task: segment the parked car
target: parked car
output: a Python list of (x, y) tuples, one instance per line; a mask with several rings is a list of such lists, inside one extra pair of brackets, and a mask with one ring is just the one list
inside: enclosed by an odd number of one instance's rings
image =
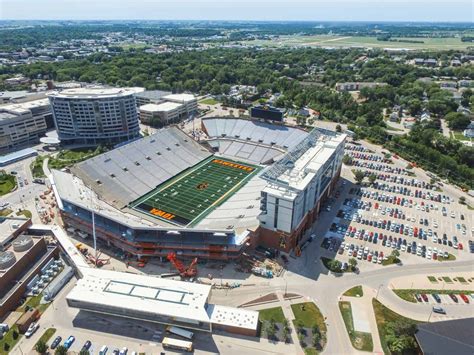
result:
[(84, 344), (82, 348), (82, 350), (89, 350), (92, 344), (90, 340), (87, 340)]
[(61, 336), (57, 336), (53, 341), (51, 344), (51, 349), (55, 349), (60, 343), (62, 339), (62, 337)]
[(25, 333), (25, 337), (28, 338), (29, 338), (38, 330), (39, 326), (39, 324), (35, 322), (32, 322), (29, 327)]
[(441, 299), (438, 294), (432, 294), (432, 296), (435, 300), (437, 303), (441, 303)]
[(464, 302), (468, 304), (470, 303), (469, 300), (466, 295), (461, 293), (459, 296), (460, 296), (460, 297)]
[(435, 306), (432, 308), (433, 312), (441, 314), (446, 314), (446, 312), (443, 308), (438, 306)]
[(71, 347), (75, 340), (75, 337), (71, 335), (66, 339), (66, 340), (63, 345), (67, 349), (69, 349)]
[(459, 301), (456, 295), (452, 294), (449, 294), (450, 298), (456, 303), (460, 302)]

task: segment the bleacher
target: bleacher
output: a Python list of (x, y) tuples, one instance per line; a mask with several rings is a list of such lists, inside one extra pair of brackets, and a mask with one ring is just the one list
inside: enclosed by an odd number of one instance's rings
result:
[(210, 118), (201, 120), (209, 137), (214, 138), (222, 137), (233, 138), (243, 141), (248, 141), (256, 143), (261, 143), (267, 145), (280, 147), (286, 149), (290, 149), (295, 146), (305, 138), (308, 133), (300, 129), (296, 128), (271, 124), (257, 121), (253, 121), (241, 119), (223, 118)]
[(211, 146), (219, 152), (219, 154), (225, 157), (235, 158), (239, 160), (245, 161), (256, 164), (271, 164), (275, 158), (283, 154), (283, 152), (276, 148), (257, 143), (244, 142), (232, 139), (222, 138), (217, 138), (207, 141)]
[(132, 201), (152, 190), (158, 185), (210, 156), (210, 152), (205, 149), (177, 128), (171, 127), (159, 131), (152, 135), (125, 145), (78, 164), (71, 170), (106, 201), (118, 207), (123, 207)]

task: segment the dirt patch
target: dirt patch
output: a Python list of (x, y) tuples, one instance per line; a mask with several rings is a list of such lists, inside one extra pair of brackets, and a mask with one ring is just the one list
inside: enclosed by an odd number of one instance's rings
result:
[(254, 305), (256, 305), (264, 303), (268, 303), (278, 301), (278, 298), (276, 294), (275, 293), (271, 293), (266, 295), (248, 302), (241, 305), (238, 307), (246, 307)]

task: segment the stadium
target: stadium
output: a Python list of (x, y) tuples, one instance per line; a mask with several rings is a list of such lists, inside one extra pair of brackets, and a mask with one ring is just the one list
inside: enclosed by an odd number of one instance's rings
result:
[(246, 119), (222, 118), (206, 118), (201, 120), (201, 129), (195, 139), (175, 126), (160, 129), (152, 135), (120, 145), (113, 149), (75, 165), (67, 171), (52, 170), (50, 177), (63, 222), (70, 227), (92, 236), (94, 226), (97, 237), (131, 257), (140, 259), (152, 257), (165, 258), (170, 251), (182, 257), (219, 260), (237, 259), (245, 249), (259, 244), (289, 252), (299, 246), (305, 233), (317, 218), (322, 201), (328, 196), (339, 178), (346, 135), (316, 128), (309, 132), (298, 128)]

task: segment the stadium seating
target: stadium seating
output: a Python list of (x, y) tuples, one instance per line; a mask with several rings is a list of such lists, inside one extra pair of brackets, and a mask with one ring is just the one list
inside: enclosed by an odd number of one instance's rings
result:
[(234, 138), (245, 141), (249, 141), (257, 143), (262, 143), (266, 145), (273, 145), (287, 149), (296, 145), (307, 136), (307, 132), (297, 128), (270, 124), (262, 122), (241, 119), (223, 118), (209, 118), (202, 121), (206, 129), (209, 136), (214, 138), (223, 137)]
[(163, 129), (152, 135), (117, 148), (78, 164), (72, 170), (88, 185), (93, 187), (95, 191), (111, 204), (121, 207), (150, 191), (158, 185), (208, 157), (212, 154), (177, 128), (173, 127)]

